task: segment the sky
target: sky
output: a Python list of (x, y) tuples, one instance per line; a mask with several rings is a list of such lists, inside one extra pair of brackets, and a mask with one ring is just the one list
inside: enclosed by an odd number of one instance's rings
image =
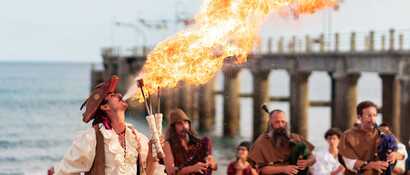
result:
[[(153, 45), (183, 28), (181, 24), (175, 26), (175, 18), (176, 14), (189, 17), (194, 15), (200, 6), (202, 0), (38, 0), (34, 1), (24, 0), (3, 0), (0, 6), (0, 61), (34, 61), (101, 62), (101, 49), (105, 47), (116, 46), (124, 49), (143, 44), (146, 37), (146, 44)], [(309, 34), (317, 35), (321, 32), (336, 32), (347, 33), (352, 31), (365, 32), (370, 30), (385, 31), (391, 28), (399, 29), (410, 36), (410, 0), (344, 0), (337, 11), (331, 10), (325, 10), (313, 15), (302, 16), (296, 20), (291, 17), (285, 17), (274, 14), (269, 17), (260, 32), (262, 38), (284, 36)], [(170, 20), (167, 29), (157, 29), (147, 28), (137, 21), (141, 18), (150, 21)], [(131, 27), (115, 25), (115, 22), (129, 23), (136, 25), (138, 29)]]

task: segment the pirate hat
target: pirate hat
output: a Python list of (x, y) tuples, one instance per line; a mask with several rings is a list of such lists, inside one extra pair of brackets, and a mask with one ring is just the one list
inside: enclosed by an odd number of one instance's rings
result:
[(104, 82), (97, 85), (91, 93), (91, 94), (87, 99), (81, 106), (80, 111), (85, 105), (86, 109), (83, 114), (83, 118), (82, 120), (86, 123), (88, 123), (94, 116), (96, 112), (100, 105), (108, 94), (113, 93), (116, 91), (117, 83), (118, 85), (119, 77), (114, 75), (110, 78), (110, 79)]

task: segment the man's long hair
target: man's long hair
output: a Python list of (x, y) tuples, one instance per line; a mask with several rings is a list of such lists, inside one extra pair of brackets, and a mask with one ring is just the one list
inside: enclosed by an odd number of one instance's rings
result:
[(111, 129), (111, 122), (109, 118), (107, 113), (100, 108), (103, 105), (107, 104), (108, 102), (105, 98), (98, 107), (94, 115), (92, 125), (93, 126), (101, 124), (103, 124), (106, 129)]
[[(176, 151), (179, 151), (183, 149), (180, 140), (179, 140), (180, 138), (176, 132), (175, 123), (174, 123), (170, 125), (166, 132), (166, 139), (170, 144), (172, 149)], [(192, 127), (190, 121), (189, 124), (189, 130), (187, 131), (188, 139), (188, 144), (195, 144), (199, 142), (200, 142), (200, 140), (197, 135), (197, 133)]]

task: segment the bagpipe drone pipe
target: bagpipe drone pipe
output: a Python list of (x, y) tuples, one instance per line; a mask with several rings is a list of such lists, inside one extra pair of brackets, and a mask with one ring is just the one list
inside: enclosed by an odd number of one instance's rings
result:
[[(302, 142), (294, 143), (296, 142), (290, 142), (291, 150), (291, 152), (288, 159), (289, 164), (293, 165), (297, 165), (298, 160), (304, 160), (308, 159), (309, 153), (309, 152), (308, 148), (306, 144)], [(308, 173), (308, 168), (303, 169), (305, 170), (298, 170), (300, 171), (296, 174), (299, 175), (307, 175)]]
[[(199, 162), (207, 163), (207, 157), (212, 154), (212, 145), (210, 139), (207, 137), (201, 138), (203, 139), (198, 139), (193, 136), (190, 134), (189, 133), (190, 140), (191, 140), (195, 139), (199, 141), (199, 143), (195, 145), (193, 152), (196, 153), (190, 157), (187, 161), (185, 166), (197, 164), (195, 163)], [(207, 171), (203, 173), (195, 173), (195, 175), (210, 175), (212, 174), (212, 170), (209, 166), (207, 170)]]
[[(389, 154), (398, 150), (398, 145), (397, 140), (393, 134), (386, 132), (385, 132), (380, 129), (378, 129), (379, 133), (379, 143), (377, 146), (377, 158), (382, 161), (387, 161), (388, 156)], [(383, 175), (391, 175), (396, 162), (391, 162), (387, 168), (383, 173)]]

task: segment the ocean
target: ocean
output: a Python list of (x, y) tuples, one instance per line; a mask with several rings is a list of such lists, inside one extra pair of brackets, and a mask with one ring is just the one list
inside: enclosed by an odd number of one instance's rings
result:
[[(80, 107), (83, 101), (88, 95), (90, 87), (90, 76), (91, 64), (81, 63), (40, 63), (18, 62), (0, 62), (0, 175), (11, 174), (15, 175), (24, 174), (46, 174), (48, 168), (59, 161), (69, 147), (75, 134), (89, 127), (89, 124), (82, 123)], [(240, 137), (235, 140), (229, 140), (221, 138), (223, 113), (222, 102), (222, 96), (216, 97), (217, 103), (216, 128), (213, 135), (215, 149), (214, 153), (219, 164), (219, 168), (216, 174), (225, 174), (227, 163), (234, 158), (234, 148), (237, 143), (251, 138), (252, 124), (252, 100), (247, 98), (241, 99), (241, 106)], [(309, 109), (309, 131), (308, 140), (315, 144), (318, 149), (323, 149), (326, 145), (322, 135), (330, 126), (330, 109), (326, 107), (315, 107)], [(358, 100), (371, 100), (381, 105), (381, 81), (375, 73), (364, 73), (358, 83)], [(314, 72), (309, 79), (309, 91), (311, 100), (330, 100), (330, 79), (326, 72)], [(287, 73), (281, 70), (273, 70), (270, 76), (270, 95), (283, 96), (289, 95), (289, 79)], [(251, 75), (249, 71), (245, 70), (240, 72), (241, 92), (252, 92)], [(127, 116), (127, 120), (140, 130), (148, 135), (147, 125), (143, 116)], [(269, 108), (281, 108), (289, 115), (289, 105), (285, 103), (270, 103)], [(222, 76), (218, 74), (215, 89), (223, 89)]]

